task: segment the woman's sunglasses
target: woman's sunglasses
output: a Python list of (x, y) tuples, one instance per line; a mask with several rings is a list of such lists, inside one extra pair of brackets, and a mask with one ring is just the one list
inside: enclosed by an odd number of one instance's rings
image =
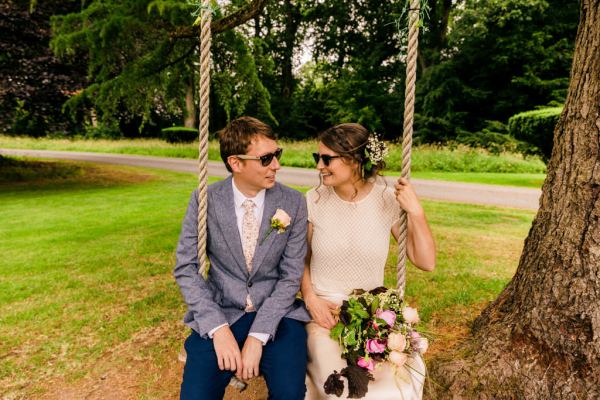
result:
[(332, 159), (339, 158), (343, 157), (339, 155), (335, 156), (329, 155), (324, 154), (322, 155), (318, 153), (312, 153), (312, 155), (316, 164), (318, 164), (320, 159), (322, 160), (325, 166), (329, 166)]
[(271, 153), (268, 153), (261, 156), (239, 155), (235, 155), (234, 157), (245, 160), (260, 160), (262, 166), (265, 167), (269, 166), (274, 158), (278, 160), (280, 159), (282, 155), (283, 149), (279, 148), (277, 150)]

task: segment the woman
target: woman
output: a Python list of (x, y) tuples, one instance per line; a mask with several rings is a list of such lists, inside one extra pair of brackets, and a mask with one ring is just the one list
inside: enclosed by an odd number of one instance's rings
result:
[[(313, 155), (320, 173), (321, 185), (307, 193), (308, 215), (308, 249), (302, 286), (302, 294), (313, 321), (307, 325), (308, 349), (307, 400), (328, 398), (323, 389), (324, 382), (334, 370), (339, 371), (348, 364), (342, 359), (340, 345), (329, 336), (329, 331), (336, 323), (335, 311), (354, 289), (370, 290), (383, 285), (385, 265), (389, 249), (389, 233), (398, 239), (400, 207), (408, 214), (407, 255), (414, 265), (425, 271), (433, 271), (435, 264), (435, 245), (422, 208), (410, 183), (405, 179), (399, 179), (394, 189), (374, 180), (384, 165), (385, 145), (359, 124), (340, 124), (319, 134), (319, 152)], [(396, 382), (392, 368), (386, 364), (379, 365), (373, 373), (375, 380), (369, 384), (369, 390), (365, 398), (381, 400), (392, 399), (420, 399), (425, 375), (425, 367), (421, 357), (408, 359), (406, 379)], [(348, 390), (346, 385), (342, 398), (347, 397)]]

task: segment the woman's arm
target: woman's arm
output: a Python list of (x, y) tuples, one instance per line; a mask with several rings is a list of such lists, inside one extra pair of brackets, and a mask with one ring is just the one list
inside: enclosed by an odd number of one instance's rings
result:
[[(426, 271), (431, 271), (435, 268), (436, 256), (435, 243), (430, 229), (426, 219), (424, 211), (412, 186), (408, 180), (404, 178), (400, 178), (395, 186), (395, 190), (396, 198), (401, 207), (407, 214), (408, 224), (407, 255), (413, 264), (419, 268)], [(392, 227), (392, 233), (397, 241), (399, 234), (399, 222)]]
[(333, 303), (318, 297), (313, 290), (310, 272), (310, 263), (312, 255), (311, 249), (311, 245), (313, 229), (313, 225), (309, 221), (307, 232), (307, 252), (305, 260), (304, 273), (302, 278), (301, 287), (302, 296), (305, 302), (308, 311), (315, 322), (319, 325), (327, 329), (331, 329), (336, 323), (332, 311), (337, 309), (337, 305)]

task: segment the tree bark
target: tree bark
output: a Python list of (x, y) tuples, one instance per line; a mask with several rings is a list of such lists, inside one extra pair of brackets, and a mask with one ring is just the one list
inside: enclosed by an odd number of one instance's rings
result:
[(581, 0), (580, 5), (580, 18), (569, 89), (565, 107), (554, 133), (554, 147), (537, 215), (528, 236), (515, 276), (500, 295), (473, 324), (473, 337), (465, 346), (472, 355), (462, 360), (456, 360), (434, 368), (433, 373), (456, 398), (509, 399), (600, 399), (600, 0)]

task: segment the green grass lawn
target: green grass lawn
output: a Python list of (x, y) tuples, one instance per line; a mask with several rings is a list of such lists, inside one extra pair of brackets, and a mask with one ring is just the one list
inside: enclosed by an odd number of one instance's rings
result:
[[(445, 147), (428, 145), (414, 147), (412, 154), (412, 173), (416, 178), (530, 187), (540, 188), (545, 176), (545, 165), (539, 158), (525, 158), (519, 154), (507, 153), (496, 155), (480, 149), (474, 149), (463, 146)], [(165, 141), (154, 139), (120, 140), (77, 140), (18, 137), (0, 136), (0, 148), (13, 148), (47, 150), (83, 151), (188, 158), (198, 158), (198, 143), (186, 144), (170, 144)], [(316, 143), (312, 141), (284, 141), (280, 142), (284, 150), (282, 164), (288, 166), (311, 168), (315, 167), (310, 153), (316, 151)], [(397, 174), (401, 169), (401, 147), (392, 143), (387, 160), (387, 174)], [(209, 160), (221, 160), (217, 142), (212, 140), (209, 145)]]
[[(441, 172), (418, 171), (410, 173), (413, 178), (470, 183), (498, 185), (512, 186), (530, 188), (541, 188), (546, 176), (544, 173), (495, 173), (491, 172), (487, 173), (475, 172)], [(389, 175), (400, 175), (398, 173)]]
[[(180, 323), (185, 308), (171, 273), (180, 225), (191, 191), (196, 185), (196, 176), (164, 171), (74, 163), (52, 163), (53, 168), (70, 170), (57, 180), (39, 179), (28, 175), (15, 182), (0, 181), (0, 307), (0, 398), (34, 398), (59, 382), (75, 382), (119, 351), (131, 353), (131, 359), (141, 360), (148, 370), (138, 384), (140, 396), (149, 398), (165, 385), (154, 371), (171, 366), (187, 330)], [(428, 201), (424, 205), (438, 245), (438, 261), (435, 273), (425, 273), (409, 267), (407, 294), (408, 301), (418, 307), (425, 327), (435, 338), (431, 353), (441, 352), (467, 330), (468, 323), (485, 303), (494, 299), (513, 274), (534, 212)], [(396, 251), (393, 243), (386, 273), (386, 285), (394, 285)], [(167, 385), (165, 390), (175, 393), (178, 388)], [(153, 331), (156, 341), (139, 339), (152, 336)]]

